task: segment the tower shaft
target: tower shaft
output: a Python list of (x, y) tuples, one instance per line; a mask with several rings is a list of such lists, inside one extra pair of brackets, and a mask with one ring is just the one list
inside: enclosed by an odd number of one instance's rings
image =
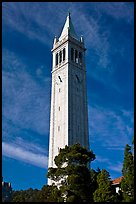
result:
[[(80, 143), (80, 145), (86, 147), (87, 149), (89, 148), (88, 125), (88, 116), (87, 99), (86, 78), (85, 55), (85, 49), (84, 45), (83, 38), (78, 39), (73, 26), (70, 15), (68, 15), (63, 29), (61, 35), (59, 39), (55, 38), (53, 47), (52, 51), (53, 57), (52, 78), (51, 101), (50, 124), (50, 129), (49, 152), (49, 162), (48, 167), (55, 167), (54, 158), (59, 153), (59, 149), (65, 147), (65, 145), (72, 145), (76, 143)], [(52, 184), (52, 180), (48, 179), (48, 185)]]

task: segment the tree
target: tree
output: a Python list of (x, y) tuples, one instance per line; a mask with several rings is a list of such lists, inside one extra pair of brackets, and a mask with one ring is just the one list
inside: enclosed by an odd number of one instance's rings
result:
[(52, 185), (53, 186), (49, 185), (51, 186), (47, 185), (44, 185), (40, 191), (39, 194), (38, 201), (41, 202), (60, 202), (64, 200), (60, 198), (60, 191), (56, 186)]
[(12, 195), (12, 202), (38, 202), (38, 196), (39, 190), (30, 188), (26, 190), (14, 191)]
[(98, 174), (102, 172), (101, 171), (99, 167), (96, 169), (96, 171), (93, 169), (90, 170), (91, 178), (91, 187), (90, 191), (92, 195), (93, 198), (93, 194), (98, 187), (97, 178)]
[(124, 155), (124, 161), (122, 171), (123, 178), (121, 182), (121, 188), (123, 197), (123, 201), (127, 202), (131, 202), (134, 201), (134, 159), (131, 149), (131, 147), (127, 144), (125, 148)]
[(23, 190), (19, 190), (21, 191), (13, 191), (12, 197), (12, 201), (10, 202), (25, 202), (24, 193), (23, 195)]
[(101, 171), (102, 172), (98, 174), (97, 179), (98, 187), (94, 193), (93, 192), (94, 198), (94, 202), (116, 202), (117, 200), (117, 198), (115, 190), (112, 185), (112, 182), (111, 182), (109, 173), (104, 169)]
[(59, 155), (55, 157), (54, 161), (57, 167), (55, 168), (49, 168), (48, 172), (47, 177), (56, 182), (59, 187), (61, 193), (61, 197), (67, 202), (87, 202), (91, 201), (90, 187), (91, 181), (90, 172), (88, 167), (90, 162), (94, 160), (95, 156), (92, 151), (87, 151), (86, 148), (80, 146), (80, 144), (76, 144), (72, 146), (65, 146), (65, 148), (64, 149), (60, 149)]

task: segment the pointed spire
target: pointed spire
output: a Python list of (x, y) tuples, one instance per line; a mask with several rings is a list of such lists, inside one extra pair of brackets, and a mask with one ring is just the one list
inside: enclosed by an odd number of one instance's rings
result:
[(68, 13), (65, 24), (64, 26), (61, 34), (59, 40), (61, 40), (66, 36), (69, 34), (70, 36), (76, 39), (78, 39), (77, 35), (76, 35), (74, 27), (71, 20), (70, 12), (68, 12)]
[(70, 11), (68, 11), (68, 15), (67, 15), (70, 19)]

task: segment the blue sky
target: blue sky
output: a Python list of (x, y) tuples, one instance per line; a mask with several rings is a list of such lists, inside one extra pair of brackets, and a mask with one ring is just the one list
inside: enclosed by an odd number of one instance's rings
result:
[(89, 127), (89, 131), (90, 147), (96, 155), (96, 160), (92, 162), (92, 168), (104, 168), (110, 173), (111, 179), (121, 176), (121, 171), (124, 155), (124, 148), (127, 143), (131, 145), (134, 132), (134, 64), (134, 4), (121, 2), (72, 2), (3, 2), (2, 5), (2, 156), (2, 173), (4, 181), (11, 182), (14, 190), (21, 189), (26, 189), (31, 187), (40, 189), (47, 181), (46, 177), (48, 162), (49, 122), (51, 83), (52, 56), (51, 52), (53, 41), (55, 35), (59, 37), (66, 19), (67, 13), (70, 10), (73, 23), (78, 36), (84, 35), (85, 45), (87, 49), (86, 54), (87, 84)]

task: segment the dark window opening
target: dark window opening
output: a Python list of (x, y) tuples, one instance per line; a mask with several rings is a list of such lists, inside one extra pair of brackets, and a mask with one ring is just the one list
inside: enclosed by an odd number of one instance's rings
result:
[(65, 59), (65, 47), (63, 50), (63, 62)]
[(59, 89), (59, 93), (61, 91), (60, 87)]
[(76, 49), (75, 52), (75, 62), (78, 63), (78, 53)]
[(79, 61), (81, 65), (82, 63), (82, 54), (83, 53), (79, 52)]
[(56, 65), (58, 65), (58, 52), (56, 55)]
[(60, 105), (59, 107), (59, 112), (60, 110)]
[(62, 51), (60, 51), (59, 54), (59, 63), (63, 62), (62, 61)]
[(58, 131), (60, 131), (60, 126), (58, 126)]
[(74, 50), (75, 49), (71, 48), (71, 59), (73, 62), (74, 58)]

